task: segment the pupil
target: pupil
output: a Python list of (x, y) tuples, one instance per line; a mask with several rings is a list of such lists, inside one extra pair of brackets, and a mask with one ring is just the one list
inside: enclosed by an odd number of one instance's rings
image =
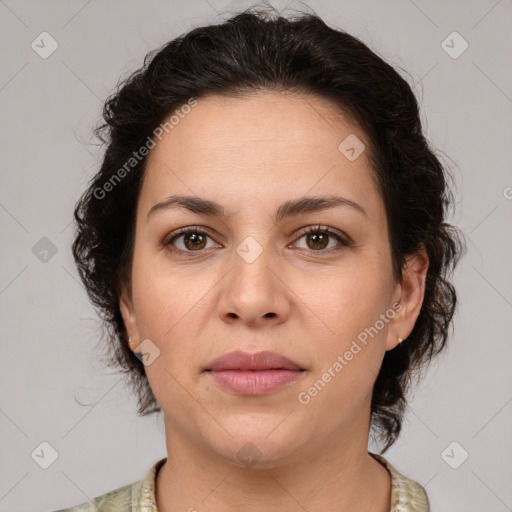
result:
[(196, 248), (198, 247), (197, 242), (201, 243), (202, 235), (195, 233), (187, 235), (186, 234), (185, 241), (186, 239), (186, 243), (191, 242), (192, 242), (192, 248)]
[[(322, 234), (314, 234), (310, 235), (313, 240), (314, 238), (313, 244), (316, 246), (320, 244), (322, 246), (320, 247), (314, 247), (317, 248), (321, 248), (319, 249), (325, 248), (326, 244), (325, 243), (327, 240), (327, 236), (326, 236)], [(320, 241), (317, 240), (320, 239)]]

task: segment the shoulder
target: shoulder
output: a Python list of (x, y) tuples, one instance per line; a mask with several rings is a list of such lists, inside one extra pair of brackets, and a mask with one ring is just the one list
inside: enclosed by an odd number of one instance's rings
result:
[(92, 499), (79, 505), (73, 507), (52, 511), (55, 512), (126, 512), (139, 511), (156, 512), (155, 495), (155, 483), (156, 475), (158, 471), (167, 459), (164, 458), (157, 461), (146, 474), (143, 479), (108, 492)]
[(371, 453), (370, 455), (387, 468), (391, 475), (392, 490), (391, 495), (391, 512), (430, 512), (430, 507), (425, 489), (417, 482), (408, 478), (402, 474), (381, 455)]
[(96, 512), (100, 510), (103, 512), (123, 512), (131, 510), (132, 499), (133, 490), (137, 483), (127, 485), (94, 498), (89, 501), (73, 507), (57, 510), (53, 512)]

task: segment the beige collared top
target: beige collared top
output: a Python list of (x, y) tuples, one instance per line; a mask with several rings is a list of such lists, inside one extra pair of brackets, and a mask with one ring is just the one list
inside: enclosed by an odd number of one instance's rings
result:
[[(168, 458), (162, 458), (153, 465), (144, 478), (134, 483), (119, 488), (97, 497), (90, 501), (74, 507), (57, 510), (56, 512), (112, 512), (158, 512), (155, 497), (155, 484), (157, 472)], [(416, 482), (409, 479), (400, 473), (381, 455), (370, 453), (373, 457), (386, 467), (390, 473), (392, 486), (390, 512), (430, 512), (428, 501), (424, 488)]]

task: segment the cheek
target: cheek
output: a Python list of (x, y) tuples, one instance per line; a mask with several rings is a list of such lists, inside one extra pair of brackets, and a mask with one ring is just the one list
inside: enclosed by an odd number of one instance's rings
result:
[(297, 397), (300, 407), (304, 407), (309, 417), (323, 417), (324, 424), (323, 428), (338, 428), (341, 423), (347, 422), (347, 428), (362, 406), (367, 406), (385, 351), (385, 342), (388, 323), (379, 320), (387, 308), (386, 297), (387, 290), (383, 282), (378, 283), (378, 273), (368, 273), (360, 275), (356, 272), (348, 276), (340, 277), (335, 285), (331, 284), (322, 294), (316, 294), (308, 299), (308, 305), (321, 319), (322, 331), (313, 336), (314, 341), (313, 358), (315, 362), (311, 369), (310, 377), (301, 389), (302, 395)]
[[(178, 279), (163, 274), (162, 270), (155, 265), (144, 265), (140, 262), (134, 261), (133, 272), (133, 296), (135, 312), (140, 339), (149, 339), (151, 348), (156, 352), (157, 356), (151, 364), (144, 367), (152, 389), (155, 394), (169, 393), (174, 381), (172, 377), (179, 378), (180, 370), (186, 367), (192, 368), (194, 348), (193, 343), (196, 333), (194, 333), (193, 304), (198, 300), (188, 292), (191, 287), (183, 288)], [(162, 397), (156, 396), (159, 402)]]
[(326, 335), (324, 339), (331, 339), (333, 348), (342, 349), (344, 345), (357, 337), (359, 333), (374, 325), (380, 314), (387, 310), (390, 291), (390, 281), (384, 273), (382, 267), (367, 260), (361, 264), (340, 269), (335, 273), (315, 279), (315, 287), (311, 287), (312, 281), (309, 277), (295, 283), (294, 290), (299, 296), (306, 298), (305, 302), (311, 313), (321, 320), (322, 330)]
[(385, 340), (391, 315), (382, 319), (388, 310), (389, 289), (390, 281), (377, 261), (367, 259), (360, 265), (351, 266), (350, 272), (343, 270), (328, 280), (323, 280), (324, 286), (315, 293), (309, 293), (307, 303), (309, 309), (314, 312), (321, 322), (315, 321), (320, 331), (314, 337), (314, 361), (311, 377), (302, 389), (306, 394), (304, 401), (310, 400), (311, 410), (343, 410), (348, 411), (357, 408), (370, 396), (385, 353)]
[(191, 320), (194, 315), (194, 309), (200, 307), (201, 298), (209, 287), (204, 274), (200, 282), (190, 272), (186, 274), (178, 267), (166, 263), (163, 257), (151, 255), (148, 250), (148, 254), (142, 254), (139, 258), (134, 260), (133, 271), (133, 291), (134, 303), (138, 326), (143, 335), (162, 342), (186, 325), (189, 329), (193, 329), (194, 324)]
[(340, 428), (347, 432), (354, 428), (361, 428), (361, 423), (357, 421), (360, 416), (362, 410), (369, 406), (375, 377), (364, 361), (365, 356), (360, 354), (337, 373), (333, 368), (330, 373), (326, 367), (324, 372), (312, 379), (309, 387), (305, 387), (297, 398), (296, 408), (300, 411), (306, 423), (320, 435)]
[(190, 405), (191, 395), (186, 391), (192, 389), (194, 376), (198, 371), (198, 351), (197, 342), (200, 338), (200, 328), (197, 321), (197, 310), (200, 306), (199, 300), (201, 294), (196, 293), (198, 288), (189, 281), (183, 282), (176, 275), (166, 276), (155, 265), (142, 269), (133, 280), (134, 303), (140, 337), (148, 339), (155, 345), (158, 356), (151, 364), (145, 366), (145, 372), (155, 398), (167, 415), (171, 413), (174, 423), (179, 424), (182, 418), (201, 414)]

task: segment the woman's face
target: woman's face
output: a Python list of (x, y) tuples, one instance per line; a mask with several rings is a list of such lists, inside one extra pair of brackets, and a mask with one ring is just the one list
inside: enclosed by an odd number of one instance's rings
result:
[[(127, 331), (148, 355), (145, 369), (153, 392), (164, 413), (167, 435), (186, 440), (209, 454), (217, 454), (240, 466), (250, 459), (268, 467), (325, 449), (331, 442), (340, 447), (367, 441), (371, 391), (385, 353), (411, 332), (419, 307), (392, 307), (403, 295), (403, 284), (394, 282), (384, 203), (370, 173), (367, 138), (360, 128), (330, 104), (316, 97), (265, 92), (242, 99), (203, 97), (151, 150), (137, 208), (131, 296), (123, 294), (121, 308)], [(288, 368), (265, 358), (266, 364), (251, 370), (236, 358), (230, 360), (238, 369), (213, 365), (212, 361), (235, 350), (251, 354), (269, 350), (290, 359), (297, 366)], [(345, 200), (324, 209), (320, 202), (304, 200), (337, 197)], [(213, 215), (210, 208), (200, 207), (202, 199), (217, 204), (225, 216)], [(165, 204), (170, 196), (187, 196), (187, 202)], [(200, 227), (199, 233), (177, 234), (179, 228)], [(318, 232), (306, 233), (306, 229), (319, 226)]]

